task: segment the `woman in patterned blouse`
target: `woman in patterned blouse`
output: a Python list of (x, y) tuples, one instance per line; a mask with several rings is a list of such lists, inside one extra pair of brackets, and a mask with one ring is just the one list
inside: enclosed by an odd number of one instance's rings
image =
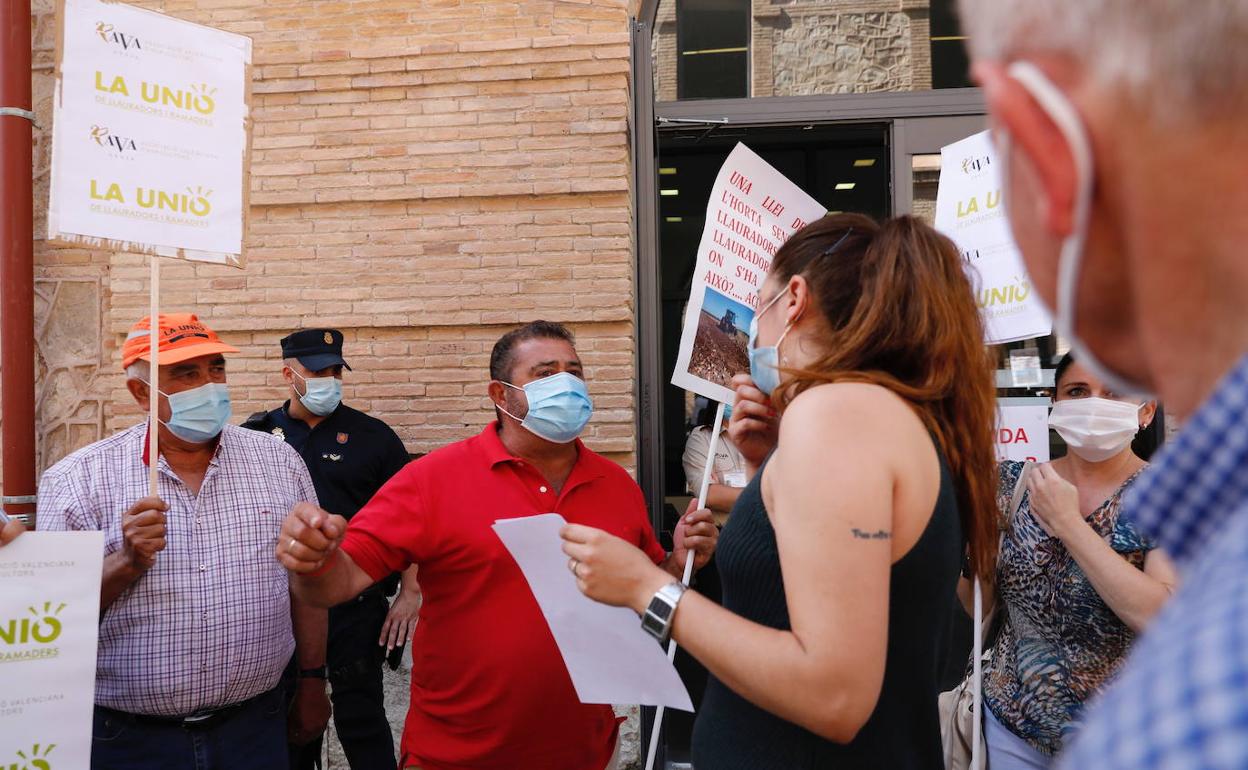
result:
[[(1057, 366), (1055, 406), (1049, 422), (1071, 449), (1065, 457), (1029, 469), (1023, 501), (1005, 524), (995, 589), (1003, 611), (999, 635), (984, 669), (985, 731), (992, 770), (1046, 768), (1077, 722), (1082, 706), (1116, 672), (1133, 638), (1169, 597), (1177, 578), (1171, 562), (1120, 513), (1121, 494), (1148, 464), (1132, 450), (1131, 439), (1154, 420), (1157, 405), (1121, 398), (1067, 355)], [(1005, 510), (1025, 466), (1008, 461), (1000, 467), (1000, 496)]]

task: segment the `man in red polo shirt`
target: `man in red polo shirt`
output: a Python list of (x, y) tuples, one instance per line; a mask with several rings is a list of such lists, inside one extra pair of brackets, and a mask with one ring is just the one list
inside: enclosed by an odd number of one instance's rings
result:
[(310, 505), (297, 506), (285, 520), (276, 556), (290, 571), (295, 595), (315, 605), (330, 606), (346, 601), (386, 575), (418, 564), (424, 600), (414, 638), (411, 701), (403, 738), (401, 767), (425, 770), (602, 770), (613, 762), (619, 725), (610, 706), (580, 704), (553, 638), (520, 570), (491, 527), (496, 520), (557, 512), (570, 522), (601, 528), (641, 547), (654, 560), (679, 578), (688, 550), (700, 569), (714, 550), (717, 532), (707, 511), (687, 515), (676, 529), (674, 553), (666, 554), (653, 535), (640, 489), (620, 467), (589, 450), (577, 438), (593, 411), (571, 335), (562, 325), (536, 321), (502, 336), (491, 354), (489, 393), (499, 419), (477, 436), (444, 448), (404, 467), (350, 522)]

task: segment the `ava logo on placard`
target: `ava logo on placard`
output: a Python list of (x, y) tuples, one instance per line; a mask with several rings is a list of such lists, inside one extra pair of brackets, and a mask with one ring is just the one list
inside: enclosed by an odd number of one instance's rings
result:
[(118, 183), (111, 183), (105, 186), (93, 178), (90, 182), (90, 198), (94, 200), (119, 203), (124, 205), (132, 201), (141, 208), (172, 212), (179, 214), (190, 214), (197, 217), (207, 217), (212, 211), (210, 197), (213, 191), (199, 186), (186, 188), (186, 193), (175, 192), (137, 186), (132, 197), (128, 201)]
[(982, 176), (990, 170), (992, 163), (991, 156), (985, 155), (980, 156), (969, 156), (962, 159), (960, 166), (962, 173), (972, 178), (977, 178)]
[(45, 602), (40, 610), (33, 606), (28, 608), (30, 617), (0, 619), (0, 663), (43, 659), (59, 657), (59, 647), (53, 645), (61, 635), (63, 630), (63, 623), (57, 616), (68, 606), (63, 603), (55, 605), (51, 602)]
[(117, 30), (113, 25), (102, 21), (96, 23), (96, 34), (104, 42), (118, 46), (124, 51), (143, 48), (138, 38)]
[(205, 83), (192, 84), (187, 88), (178, 88), (152, 81), (141, 81), (137, 90), (124, 76), (118, 75), (110, 79), (98, 69), (95, 73), (95, 90), (111, 95), (118, 94), (134, 102), (135, 94), (145, 103), (176, 110), (207, 116), (214, 112), (216, 105), (214, 96), (218, 90)]
[(134, 139), (112, 134), (108, 128), (100, 125), (93, 125), (89, 132), (90, 138), (98, 145), (116, 155), (126, 157), (128, 153), (132, 154), (138, 151), (137, 143)]
[(12, 762), (0, 765), (0, 770), (53, 770), (54, 766), (48, 757), (55, 748), (57, 744), (33, 744), (30, 749), (15, 751), (16, 757)]

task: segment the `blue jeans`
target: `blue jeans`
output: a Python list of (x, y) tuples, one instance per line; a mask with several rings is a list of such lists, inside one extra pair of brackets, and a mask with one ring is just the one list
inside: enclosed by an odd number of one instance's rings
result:
[(286, 741), (286, 709), (284, 695), (280, 687), (252, 700), (225, 719), (207, 728), (185, 727), (175, 724), (155, 724), (97, 706), (94, 715), (91, 768), (95, 770), (284, 770), (288, 767)]

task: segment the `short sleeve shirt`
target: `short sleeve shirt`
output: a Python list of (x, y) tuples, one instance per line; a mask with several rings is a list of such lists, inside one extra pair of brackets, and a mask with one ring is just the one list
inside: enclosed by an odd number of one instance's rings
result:
[[(745, 463), (739, 451), (732, 442), (725, 428), (716, 444), (716, 455), (712, 475), (712, 482), (738, 488), (744, 487), (747, 481)], [(702, 425), (694, 428), (688, 437), (682, 457), (682, 464), (685, 472), (688, 491), (695, 495), (700, 488), (710, 445), (711, 429)]]
[(577, 443), (579, 457), (562, 490), (557, 492), (534, 467), (506, 452), (495, 423), (477, 436), (441, 449), (406, 466), (351, 520), (342, 549), (374, 579), (417, 563), (424, 600), (412, 644), (411, 700), (402, 743), (403, 762), (431, 770), (603, 770), (614, 748), (616, 721), (610, 706), (580, 703), (553, 638), (525, 578), (491, 526), (496, 520), (556, 512), (570, 522), (601, 528), (641, 548), (656, 564), (666, 557), (650, 526), (640, 489), (622, 468)]
[[(294, 650), (287, 573), (274, 556), (283, 519), (298, 501), (318, 502), (304, 462), (288, 445), (259, 434), (227, 424), (197, 494), (190, 491), (161, 455), (158, 465), (158, 496), (168, 504), (166, 547), (158, 555), (154, 566), (125, 589), (100, 616), (95, 703), (125, 712), (177, 718), (238, 703), (275, 687)], [(38, 529), (54, 531), (98, 530), (104, 533), (106, 556), (123, 548), (122, 513), (150, 492), (145, 457), (147, 426), (143, 423), (68, 455), (42, 475), (38, 498)]]

